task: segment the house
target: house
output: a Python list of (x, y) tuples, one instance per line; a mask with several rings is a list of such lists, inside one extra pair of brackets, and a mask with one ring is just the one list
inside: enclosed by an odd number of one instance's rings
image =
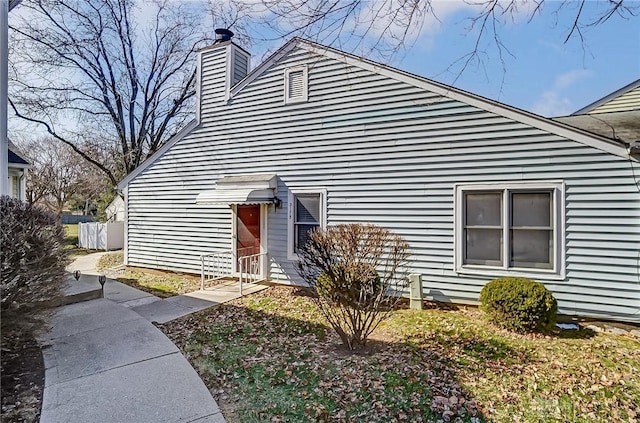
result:
[(27, 172), (29, 168), (29, 163), (16, 152), (17, 150), (13, 144), (9, 142), (8, 149), (8, 161), (9, 195), (22, 201), (26, 201), (26, 182)]
[(107, 222), (120, 222), (124, 221), (124, 214), (125, 208), (124, 199), (120, 195), (116, 195), (115, 197), (109, 204), (105, 209), (106, 218)]
[(569, 116), (554, 118), (555, 120), (607, 137), (621, 141), (628, 145), (634, 155), (640, 153), (640, 78), (622, 88), (581, 109)]
[(125, 258), (127, 265), (200, 273), (203, 253), (220, 252), (210, 257), (261, 257), (260, 265), (251, 272), (281, 283), (301, 283), (294, 267), (296, 252), (310, 229), (341, 223), (369, 222), (387, 227), (410, 242), (413, 272), (421, 274), (425, 297), (441, 301), (475, 304), (482, 286), (495, 277), (520, 276), (542, 281), (557, 297), (561, 313), (640, 322), (640, 287), (638, 258), (640, 242), (640, 165), (626, 143), (537, 115), (296, 37), (251, 71), (249, 53), (228, 39), (199, 51), (196, 117), (185, 128), (118, 185), (125, 197)]

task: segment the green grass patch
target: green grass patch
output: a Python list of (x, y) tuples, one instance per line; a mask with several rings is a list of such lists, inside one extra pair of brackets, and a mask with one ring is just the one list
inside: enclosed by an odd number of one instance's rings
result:
[(581, 422), (637, 422), (640, 393), (640, 343), (630, 338), (586, 331), (560, 332), (552, 336), (514, 334), (487, 324), (478, 310), (399, 310), (375, 332), (367, 349), (355, 354), (345, 350), (308, 297), (294, 288), (275, 287), (165, 325), (163, 329), (184, 352), (218, 400), (229, 422), (279, 422), (356, 421), (371, 422), (412, 421)]
[(90, 254), (97, 251), (78, 247), (79, 242), (78, 239), (78, 224), (62, 224), (65, 234), (65, 247), (69, 253), (69, 258), (72, 260), (78, 257)]
[(78, 224), (62, 224), (65, 234), (65, 238), (66, 244), (72, 248), (76, 248), (79, 242), (78, 239)]

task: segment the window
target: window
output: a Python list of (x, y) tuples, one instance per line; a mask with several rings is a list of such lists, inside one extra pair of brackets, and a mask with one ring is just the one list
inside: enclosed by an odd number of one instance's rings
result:
[(521, 272), (552, 272), (560, 275), (562, 271), (564, 248), (562, 228), (563, 215), (562, 198), (563, 189), (562, 184), (517, 183), (505, 185), (465, 185), (456, 187), (456, 243), (456, 266), (459, 273), (485, 269), (502, 270), (506, 275)]
[(318, 228), (323, 228), (325, 219), (324, 193), (316, 191), (292, 191), (289, 197), (289, 255), (291, 259), (296, 259), (295, 255), (303, 245), (307, 242), (310, 232)]
[(15, 176), (11, 176), (11, 196), (14, 198), (20, 199), (20, 179), (19, 177), (14, 175)]
[(287, 69), (285, 71), (285, 103), (303, 102), (308, 100), (307, 87), (307, 68), (303, 66)]

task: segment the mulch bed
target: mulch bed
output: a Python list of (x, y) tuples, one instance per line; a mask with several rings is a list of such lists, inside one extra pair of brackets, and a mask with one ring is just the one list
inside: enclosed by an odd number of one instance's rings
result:
[(0, 359), (1, 363), (1, 422), (39, 422), (44, 385), (44, 363), (40, 346), (32, 336), (14, 333), (3, 333)]

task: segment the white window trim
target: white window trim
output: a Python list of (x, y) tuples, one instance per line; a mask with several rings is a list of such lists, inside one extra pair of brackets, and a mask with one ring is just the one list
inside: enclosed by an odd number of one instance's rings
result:
[(299, 194), (320, 194), (320, 228), (325, 230), (327, 222), (327, 190), (324, 188), (290, 188), (288, 195), (288, 210), (287, 218), (288, 222), (287, 251), (287, 256), (289, 260), (297, 260), (298, 256), (294, 251), (294, 215), (293, 217), (295, 196)]
[[(308, 70), (307, 66), (296, 66), (289, 68), (285, 69), (284, 74), (284, 100), (285, 104), (290, 104), (308, 101)], [(290, 73), (301, 71), (303, 72), (303, 95), (296, 97), (289, 97), (289, 77)]]
[[(505, 277), (512, 276), (516, 277), (541, 278), (555, 280), (564, 280), (566, 276), (565, 255), (566, 250), (565, 231), (565, 185), (563, 181), (534, 181), (530, 182), (476, 183), (454, 184), (454, 266), (456, 273), (492, 277)], [(503, 266), (490, 266), (463, 264), (463, 251), (464, 241), (463, 218), (464, 193), (471, 191), (493, 191), (502, 190), (505, 196), (509, 190), (552, 190), (553, 195), (554, 258), (553, 269), (545, 269), (509, 267), (509, 250), (505, 246), (502, 250), (503, 258)], [(503, 209), (502, 224), (503, 228), (508, 228), (509, 222), (509, 202), (504, 198), (502, 204)], [(509, 230), (503, 230), (503, 246), (509, 245)]]

